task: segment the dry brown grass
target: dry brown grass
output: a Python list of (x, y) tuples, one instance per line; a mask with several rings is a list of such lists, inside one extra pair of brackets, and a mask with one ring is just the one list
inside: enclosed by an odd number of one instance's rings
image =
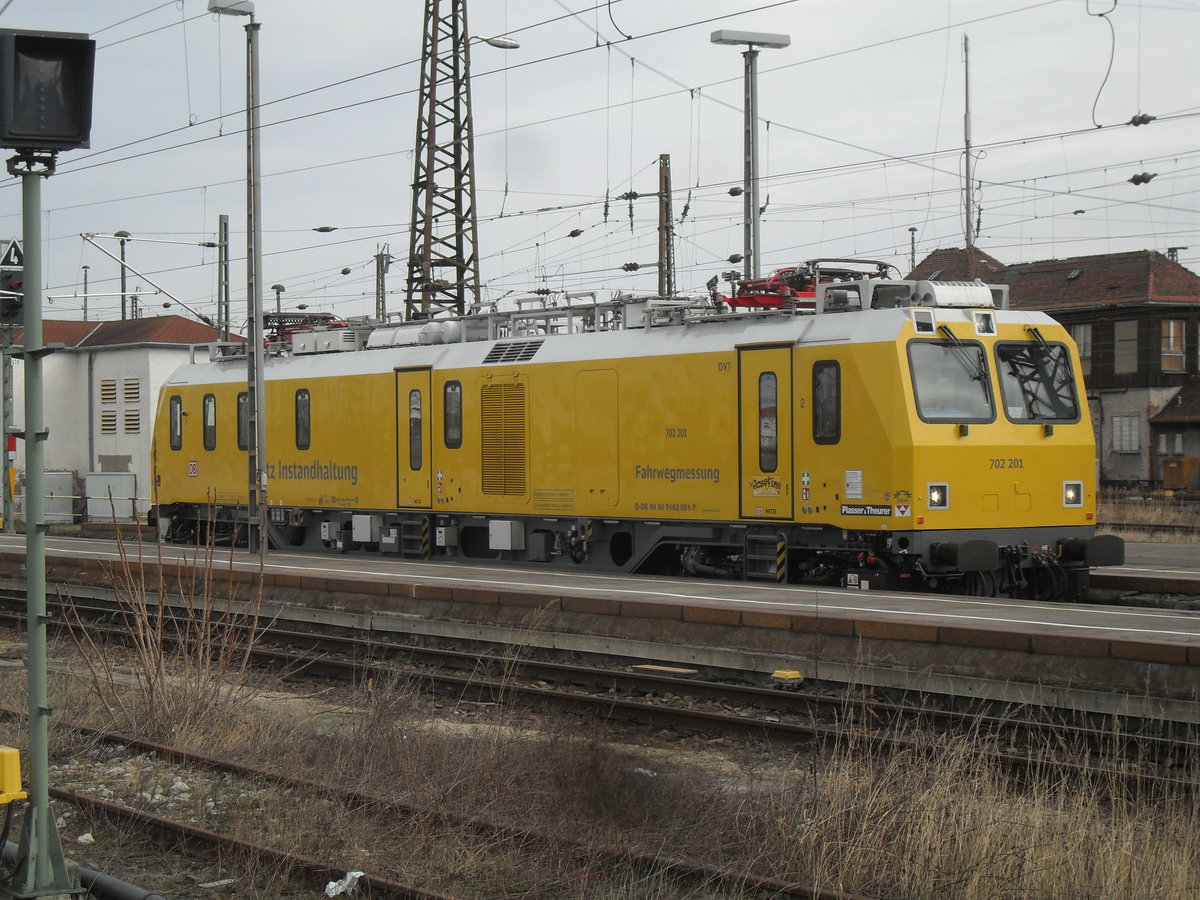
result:
[[(170, 743), (201, 742), (225, 731), (241, 712), (252, 706), (265, 686), (262, 678), (251, 670), (254, 630), (260, 622), (261, 585), (243, 608), (239, 601), (230, 563), (222, 569), (211, 546), (197, 548), (190, 565), (180, 567), (176, 582), (168, 583), (161, 544), (157, 545), (158, 563), (149, 579), (140, 561), (145, 550), (139, 538), (136, 554), (129, 554), (118, 532), (119, 559), (109, 573), (118, 606), (115, 624), (123, 630), (127, 652), (114, 654), (80, 616), (69, 595), (61, 597), (69, 633), (90, 676), (90, 687), (109, 716), (105, 726), (119, 730), (136, 729), (141, 736)], [(225, 591), (215, 589), (223, 579)]]
[(1178, 526), (1200, 526), (1200, 503), (1174, 494), (1169, 495), (1161, 492), (1137, 492), (1126, 490), (1109, 489), (1101, 492), (1097, 512), (1097, 521), (1104, 528), (1108, 522), (1121, 526), (1119, 530), (1127, 540), (1133, 540), (1172, 543), (1193, 543), (1196, 535), (1172, 529)]

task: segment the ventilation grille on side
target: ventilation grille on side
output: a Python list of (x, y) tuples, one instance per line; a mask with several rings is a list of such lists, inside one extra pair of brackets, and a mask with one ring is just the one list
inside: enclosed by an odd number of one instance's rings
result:
[(532, 359), (544, 342), (541, 340), (510, 342), (497, 344), (488, 352), (483, 361), (485, 364), (492, 363), (502, 363), (526, 361)]
[(523, 496), (526, 492), (526, 397), (524, 384), (484, 385), (481, 392), (482, 468), (482, 489), (485, 494)]

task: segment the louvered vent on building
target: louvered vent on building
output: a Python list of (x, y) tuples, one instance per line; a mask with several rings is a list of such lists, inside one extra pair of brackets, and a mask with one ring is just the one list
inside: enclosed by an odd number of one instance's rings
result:
[(117, 415), (116, 410), (102, 410), (100, 418), (101, 434), (117, 434)]
[(526, 426), (526, 393), (524, 384), (484, 385), (481, 390), (482, 466), (482, 489), (485, 494), (522, 496), (526, 493), (527, 465)]
[(117, 383), (115, 379), (102, 379), (100, 383), (100, 399), (102, 403), (108, 404), (115, 403), (117, 399)]
[(140, 410), (134, 409), (126, 409), (124, 412), (124, 433), (129, 434), (138, 434), (141, 430), (140, 426), (141, 422)]
[(140, 402), (140, 379), (132, 378), (134, 379), (125, 379), (123, 385), (123, 398), (125, 403), (136, 403)]
[(530, 341), (509, 342), (496, 344), (487, 354), (484, 359), (483, 363), (502, 363), (526, 361), (532, 359), (543, 343), (542, 339)]

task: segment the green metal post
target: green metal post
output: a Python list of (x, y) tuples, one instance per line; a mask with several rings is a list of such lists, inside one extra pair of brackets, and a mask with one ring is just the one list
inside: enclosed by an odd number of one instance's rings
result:
[(3, 404), (2, 428), (0, 433), (3, 443), (0, 449), (1, 458), (0, 475), (2, 482), (0, 486), (3, 496), (3, 532), (9, 534), (15, 534), (14, 500), (11, 488), (10, 471), (12, 464), (8, 451), (9, 433), (12, 425), (13, 399), (13, 382), (11, 346), (11, 329), (3, 327), (3, 345), (0, 349), (0, 376), (4, 380), (0, 392), (0, 400)]
[(51, 714), (47, 694), (47, 623), (44, 497), (44, 445), (48, 435), (44, 425), (42, 363), (47, 351), (44, 345), (41, 303), (41, 179), (50, 172), (22, 172), (24, 265), (24, 333), (26, 480), (26, 574), (27, 590), (29, 770), (28, 802), (16, 868), (5, 892), (14, 897), (42, 897), (83, 892), (75, 873), (67, 864), (49, 804), (49, 719)]

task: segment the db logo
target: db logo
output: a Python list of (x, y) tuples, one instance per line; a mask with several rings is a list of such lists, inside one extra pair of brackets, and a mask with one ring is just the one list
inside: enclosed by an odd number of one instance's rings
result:
[(188, 461), (187, 470), (188, 477), (198, 477), (198, 461)]

